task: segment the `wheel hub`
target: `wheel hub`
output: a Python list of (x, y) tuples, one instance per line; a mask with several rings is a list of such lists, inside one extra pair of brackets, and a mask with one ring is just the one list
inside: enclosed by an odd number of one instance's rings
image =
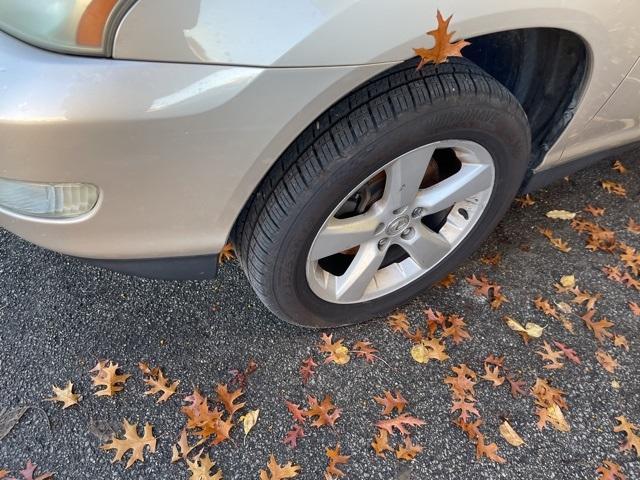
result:
[(405, 215), (406, 216), (401, 216), (393, 220), (387, 227), (385, 231), (388, 236), (393, 236), (400, 235), (409, 225), (411, 221), (410, 217)]
[[(311, 245), (307, 259), (306, 274), (309, 287), (319, 298), (332, 303), (345, 304), (365, 302), (387, 295), (408, 285), (435, 268), (453, 251), (472, 230), (483, 214), (492, 195), (495, 177), (495, 166), (490, 153), (478, 143), (464, 140), (447, 140), (428, 144), (413, 150), (393, 160), (372, 174), (346, 196), (323, 224)], [(345, 215), (356, 194), (368, 188), (373, 182), (383, 190), (369, 195), (361, 202), (364, 207), (351, 215)], [(446, 176), (434, 175), (443, 159), (450, 165), (457, 165)], [(341, 269), (332, 269), (340, 261)]]

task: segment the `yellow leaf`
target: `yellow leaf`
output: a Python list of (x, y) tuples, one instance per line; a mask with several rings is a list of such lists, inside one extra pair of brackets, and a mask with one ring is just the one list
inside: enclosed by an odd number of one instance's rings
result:
[(554, 427), (558, 430), (562, 432), (569, 432), (571, 429), (570, 425), (567, 422), (561, 409), (557, 404), (553, 403), (552, 405), (547, 408), (547, 413), (548, 417), (552, 420)]
[(504, 421), (499, 428), (500, 433), (505, 440), (510, 444), (515, 447), (519, 447), (525, 443), (523, 440), (507, 421)]
[(536, 324), (531, 322), (527, 323), (524, 327), (519, 323), (513, 319), (509, 317), (505, 317), (508, 326), (513, 330), (519, 333), (526, 333), (530, 337), (536, 338), (540, 338), (543, 334), (544, 328)]
[(243, 424), (243, 429), (246, 437), (251, 430), (257, 422), (259, 414), (259, 408), (248, 412), (247, 414), (240, 416), (240, 420)]
[(560, 283), (563, 287), (568, 288), (575, 286), (575, 276), (573, 275), (566, 275), (562, 277), (561, 276)]
[(411, 349), (411, 355), (414, 360), (419, 363), (428, 363), (429, 359), (429, 355), (427, 349), (422, 343), (414, 345)]
[(567, 211), (565, 210), (552, 210), (546, 213), (547, 217), (552, 219), (567, 220), (572, 220), (576, 217), (576, 213)]

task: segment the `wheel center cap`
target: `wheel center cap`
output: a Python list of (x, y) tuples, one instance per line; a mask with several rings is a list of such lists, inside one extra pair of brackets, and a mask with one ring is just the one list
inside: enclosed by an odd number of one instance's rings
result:
[(394, 236), (402, 233), (407, 227), (410, 223), (410, 216), (402, 216), (395, 219), (387, 226), (386, 231), (387, 235)]

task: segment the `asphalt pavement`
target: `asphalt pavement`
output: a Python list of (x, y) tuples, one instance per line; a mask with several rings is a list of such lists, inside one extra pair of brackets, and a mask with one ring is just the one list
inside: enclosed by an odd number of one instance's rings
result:
[[(600, 268), (616, 261), (611, 254), (586, 250), (585, 241), (566, 221), (546, 219), (545, 213), (555, 208), (579, 212), (589, 203), (607, 210), (597, 222), (615, 231), (629, 245), (640, 248), (640, 237), (624, 230), (629, 216), (640, 222), (640, 153), (620, 158), (630, 171), (623, 175), (611, 169), (612, 159), (533, 194), (536, 203), (525, 209), (516, 204), (477, 254), (453, 273), (458, 280), (450, 289), (431, 288), (403, 308), (413, 327), (424, 325), (425, 307), (463, 316), (473, 339), (457, 345), (447, 342), (448, 361), (417, 364), (410, 355), (411, 342), (389, 328), (383, 318), (332, 332), (349, 346), (366, 339), (378, 349), (380, 359), (371, 365), (355, 357), (345, 365), (320, 365), (308, 384), (303, 385), (298, 370), (303, 359), (311, 356), (321, 363), (320, 332), (296, 328), (279, 321), (259, 303), (236, 261), (223, 265), (215, 282), (165, 282), (136, 278), (100, 269), (29, 244), (6, 231), (0, 231), (0, 407), (32, 406), (7, 437), (0, 441), (0, 467), (16, 473), (29, 459), (59, 479), (189, 479), (185, 465), (170, 463), (171, 449), (185, 421), (180, 409), (183, 397), (197, 387), (212, 397), (215, 384), (232, 380), (229, 370), (243, 368), (252, 358), (259, 366), (248, 382), (245, 398), (248, 409), (261, 409), (258, 423), (244, 440), (240, 426), (231, 432), (234, 440), (207, 449), (227, 479), (255, 479), (272, 452), (279, 462), (291, 461), (301, 466), (300, 479), (321, 479), (327, 463), (325, 448), (340, 444), (343, 453), (352, 456), (343, 469), (348, 479), (594, 479), (599, 465), (607, 458), (621, 465), (629, 479), (640, 478), (640, 461), (634, 453), (618, 450), (625, 436), (613, 431), (618, 415), (640, 424), (640, 317), (634, 317), (626, 302), (640, 302), (640, 292), (607, 279)], [(484, 421), (482, 431), (508, 462), (502, 464), (476, 459), (474, 446), (453, 423), (450, 388), (442, 380), (461, 362), (479, 373), (488, 354), (505, 356), (505, 364), (531, 386), (537, 377), (545, 377), (567, 394), (569, 433), (538, 429), (532, 397), (512, 398), (506, 386), (494, 389), (487, 381), (476, 385), (477, 406)], [(566, 331), (561, 324), (535, 309), (533, 301), (538, 295), (559, 303), (573, 298), (556, 292), (553, 286), (562, 276), (574, 274), (581, 289), (603, 294), (595, 308), (614, 322), (614, 330), (629, 339), (629, 353), (608, 344), (603, 347), (621, 364), (614, 375), (605, 371), (595, 360), (598, 343), (576, 315), (574, 335)], [(425, 449), (413, 462), (377, 458), (370, 447), (381, 408), (371, 399), (385, 390), (399, 390), (409, 402), (407, 412), (426, 421), (411, 437)], [(111, 463), (112, 454), (99, 448), (125, 418), (137, 423), (151, 422), (158, 440), (158, 451), (126, 471), (123, 463)], [(319, 397), (329, 394), (343, 411), (334, 428), (308, 428), (295, 450), (281, 442), (293, 423), (283, 400), (304, 404), (307, 394)], [(568, 363), (560, 370), (546, 370), (536, 352), (541, 341), (532, 341), (528, 346), (502, 321), (505, 315), (546, 326), (542, 339), (557, 340), (574, 348), (582, 359), (581, 366)], [(132, 376), (121, 393), (112, 398), (95, 397), (88, 372), (100, 358), (113, 360)], [(140, 360), (161, 366), (170, 379), (180, 379), (179, 393), (160, 406), (143, 394), (145, 388), (137, 365)], [(483, 274), (500, 285), (509, 302), (494, 312), (463, 278)], [(54, 384), (61, 386), (71, 379), (83, 397), (80, 404), (63, 411), (58, 404), (43, 402)], [(527, 443), (518, 449), (505, 443), (497, 429), (505, 417)], [(548, 226), (572, 248), (569, 253), (559, 252), (537, 230)], [(628, 191), (627, 199), (605, 192), (598, 182), (607, 179), (622, 183)], [(479, 259), (500, 252), (502, 259), (497, 266), (485, 265)], [(573, 305), (578, 316), (584, 313), (583, 307)]]

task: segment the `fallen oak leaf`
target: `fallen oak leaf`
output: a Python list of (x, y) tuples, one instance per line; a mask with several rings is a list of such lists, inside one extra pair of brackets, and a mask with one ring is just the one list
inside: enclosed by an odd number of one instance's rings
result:
[(625, 443), (621, 446), (621, 450), (623, 451), (635, 449), (637, 455), (640, 459), (640, 437), (634, 432), (640, 428), (636, 425), (630, 422), (624, 416), (620, 416), (615, 418), (620, 424), (614, 427), (614, 432), (618, 433), (623, 432), (626, 436)]
[(397, 417), (389, 419), (381, 420), (376, 423), (376, 427), (385, 431), (390, 434), (393, 434), (393, 428), (397, 429), (402, 435), (409, 435), (409, 431), (404, 426), (413, 426), (415, 427), (425, 425), (426, 422), (418, 418), (411, 416), (406, 413), (403, 413)]
[(630, 309), (635, 316), (640, 316), (640, 306), (638, 303), (634, 302), (629, 302), (629, 304), (628, 304)]
[(617, 196), (626, 197), (627, 195), (626, 189), (619, 183), (608, 180), (601, 180), (601, 185), (604, 190)]
[(150, 453), (155, 453), (156, 445), (156, 439), (153, 435), (153, 426), (147, 422), (144, 427), (144, 432), (142, 437), (138, 436), (137, 425), (131, 424), (125, 419), (123, 423), (124, 427), (124, 438), (120, 439), (113, 435), (110, 442), (99, 447), (103, 450), (116, 450), (112, 463), (122, 460), (127, 451), (131, 450), (131, 455), (126, 465), (126, 469), (130, 468), (136, 461), (144, 462), (144, 449), (148, 446)]
[(417, 444), (414, 444), (409, 436), (406, 436), (402, 445), (398, 446), (397, 450), (395, 451), (396, 457), (400, 460), (413, 461), (417, 455), (423, 451), (423, 447)]
[(558, 250), (562, 252), (567, 253), (571, 251), (571, 247), (568, 246), (567, 242), (566, 242), (560, 238), (551, 238), (550, 241), (551, 245)]
[[(45, 480), (53, 478), (53, 474), (49, 472), (41, 474), (36, 477), (34, 477), (35, 472), (37, 468), (37, 465), (33, 464), (31, 460), (28, 460), (24, 469), (19, 472), (23, 478), (23, 480)], [(0, 478), (4, 477), (9, 474), (5, 469), (0, 472), (6, 472), (6, 474), (1, 475)], [(9, 480), (17, 480), (15, 479), (6, 479)]]
[(194, 446), (190, 446), (188, 442), (188, 438), (186, 428), (182, 429), (180, 436), (176, 444), (172, 446), (172, 454), (171, 463), (175, 463), (182, 459), (186, 460), (188, 455), (198, 444)]
[(314, 420), (312, 420), (312, 425), (318, 428), (324, 426), (329, 426), (333, 427), (338, 418), (340, 417), (342, 410), (334, 405), (330, 396), (326, 395), (320, 404), (314, 396), (308, 396), (309, 409), (305, 412), (305, 416), (311, 419), (318, 417)]
[(604, 369), (610, 373), (614, 374), (619, 365), (616, 360), (609, 354), (602, 350), (598, 349), (595, 354), (597, 360)]
[(506, 459), (498, 455), (498, 448), (495, 443), (487, 444), (484, 443), (484, 437), (481, 433), (476, 440), (476, 458), (479, 459), (485, 457), (490, 460), (497, 463), (506, 463)]
[(446, 347), (439, 338), (431, 338), (433, 339), (423, 340), (419, 344), (415, 345), (411, 348), (411, 355), (414, 360), (419, 363), (426, 363), (431, 359), (441, 361), (446, 361), (449, 357), (446, 352)]
[(337, 466), (347, 464), (350, 457), (350, 455), (341, 455), (340, 450), (340, 444), (338, 443), (334, 449), (326, 448), (325, 453), (329, 460), (329, 463), (325, 471), (325, 478), (330, 479), (340, 477), (344, 477), (346, 474)]
[(95, 374), (92, 378), (92, 380), (94, 387), (105, 387), (101, 390), (99, 390), (94, 393), (95, 396), (112, 396), (116, 393), (123, 390), (124, 384), (131, 375), (129, 374), (118, 374), (119, 369), (119, 365), (110, 361), (107, 366), (107, 361), (99, 361), (95, 367), (89, 372)]
[(399, 415), (402, 413), (408, 402), (402, 395), (399, 391), (396, 390), (394, 398), (393, 394), (390, 391), (386, 390), (384, 392), (384, 397), (373, 397), (373, 400), (377, 403), (383, 406), (383, 410), (380, 415), (390, 415), (395, 409)]
[(511, 395), (516, 399), (518, 395), (525, 396), (527, 395), (526, 389), (527, 385), (523, 380), (518, 380), (508, 375), (506, 380), (509, 382), (511, 389)]
[(506, 378), (500, 375), (500, 367), (496, 366), (492, 369), (490, 365), (486, 364), (484, 366), (485, 371), (485, 375), (480, 377), (492, 383), (495, 388), (503, 384)]
[(294, 424), (289, 432), (287, 432), (282, 442), (294, 450), (297, 446), (297, 441), (301, 438), (305, 436), (303, 428), (299, 424)]
[(640, 234), (640, 223), (636, 223), (634, 219), (629, 217), (627, 225), (627, 231), (634, 234)]
[(448, 275), (434, 284), (435, 287), (439, 287), (447, 289), (454, 285), (456, 281), (456, 276), (451, 273), (448, 274)]
[(165, 377), (161, 369), (159, 367), (155, 370), (156, 374), (143, 379), (144, 383), (150, 388), (143, 393), (146, 395), (154, 395), (158, 393), (163, 393), (157, 400), (156, 403), (158, 404), (166, 402), (170, 397), (176, 393), (177, 387), (180, 383), (178, 379), (172, 383)]
[(500, 262), (502, 258), (501, 254), (502, 253), (498, 252), (491, 256), (484, 256), (480, 258), (480, 262), (486, 265), (493, 266), (497, 266)]
[(450, 412), (454, 413), (460, 409), (459, 420), (467, 424), (471, 414), (475, 415), (476, 417), (480, 417), (480, 413), (476, 408), (474, 402), (470, 402), (465, 399), (461, 399), (453, 402)]
[(426, 33), (433, 37), (435, 42), (434, 46), (428, 49), (422, 48), (414, 48), (414, 52), (421, 58), (420, 62), (417, 68), (418, 71), (425, 65), (429, 63), (440, 64), (448, 61), (448, 57), (462, 57), (461, 49), (471, 44), (463, 39), (452, 43), (450, 43), (455, 32), (448, 32), (449, 25), (453, 15), (449, 16), (445, 21), (439, 9), (437, 12), (437, 28)]
[(245, 406), (245, 403), (234, 403), (238, 398), (244, 394), (241, 388), (231, 392), (229, 392), (226, 384), (217, 384), (216, 389), (216, 393), (219, 400), (224, 406), (226, 410), (230, 416)]
[(400, 312), (388, 316), (387, 321), (393, 332), (397, 332), (408, 333), (409, 331), (409, 324), (406, 313)]
[(554, 343), (563, 353), (566, 358), (572, 362), (576, 364), (581, 364), (581, 361), (576, 352), (576, 351), (570, 348), (564, 344), (560, 342), (556, 341), (554, 341)]
[(550, 362), (544, 365), (543, 368), (548, 369), (558, 369), (564, 367), (564, 363), (559, 361), (565, 356), (562, 350), (555, 351), (547, 341), (544, 341), (543, 346), (543, 350), (536, 351), (535, 353), (541, 357), (543, 361)]
[(354, 345), (352, 352), (359, 358), (364, 358), (366, 362), (372, 363), (378, 358), (376, 354), (378, 350), (374, 348), (370, 342), (366, 341), (357, 341)]
[(309, 357), (303, 361), (300, 370), (300, 374), (302, 378), (303, 384), (306, 384), (315, 372), (314, 368), (318, 366), (311, 357)]
[(378, 434), (374, 438), (371, 445), (377, 456), (384, 458), (386, 458), (385, 451), (394, 451), (391, 447), (388, 442), (388, 436), (389, 434), (386, 430), (378, 428)]
[(223, 476), (222, 471), (218, 469), (214, 474), (212, 470), (216, 464), (210, 458), (208, 454), (204, 454), (201, 452), (192, 460), (186, 459), (187, 466), (191, 474), (190, 480), (222, 480)]
[(234, 246), (230, 241), (224, 245), (222, 249), (218, 255), (218, 263), (223, 264), (236, 258)]
[(320, 352), (325, 353), (326, 357), (324, 361), (325, 364), (332, 362), (341, 365), (348, 363), (350, 359), (349, 351), (347, 347), (343, 345), (343, 339), (338, 340), (334, 343), (332, 339), (333, 334), (328, 335), (323, 333), (321, 337), (322, 342), (319, 347)]
[(609, 460), (605, 460), (602, 465), (597, 468), (596, 472), (599, 476), (598, 480), (627, 480), (627, 477), (623, 473), (621, 467), (617, 464)]
[(600, 217), (604, 215), (606, 210), (604, 209), (606, 208), (594, 207), (593, 205), (589, 204), (584, 209), (585, 212), (589, 213), (593, 216), (596, 217)]
[(449, 315), (446, 320), (446, 324), (447, 326), (444, 330), (442, 334), (443, 338), (451, 338), (455, 344), (458, 344), (464, 341), (464, 340), (471, 339), (471, 336), (467, 330), (465, 329), (466, 325), (463, 318), (457, 315)]
[(584, 322), (589, 329), (593, 332), (596, 339), (601, 343), (607, 338), (613, 337), (613, 334), (606, 329), (613, 327), (615, 325), (605, 317), (597, 322), (592, 321), (596, 311), (594, 310), (590, 310), (581, 317)]
[(79, 395), (73, 392), (73, 384), (70, 380), (64, 388), (60, 388), (54, 385), (51, 387), (54, 393), (53, 397), (45, 399), (47, 401), (59, 402), (63, 403), (62, 410), (78, 404), (82, 397)]
[(521, 208), (532, 206), (536, 203), (534, 199), (531, 195), (532, 194), (526, 194), (526, 195), (522, 197), (518, 197), (514, 200), (520, 205)]
[(305, 410), (301, 409), (299, 405), (293, 403), (285, 399), (285, 402), (287, 409), (291, 414), (296, 422), (303, 424), (305, 423), (305, 414), (306, 414)]
[(628, 341), (625, 336), (616, 334), (614, 334), (613, 340), (614, 346), (621, 348), (622, 348), (628, 352), (630, 348), (629, 345)]
[(266, 466), (269, 472), (263, 469), (260, 470), (260, 480), (283, 480), (296, 477), (300, 471), (300, 467), (289, 462), (283, 465), (279, 465), (272, 453)]
[(515, 447), (520, 447), (525, 443), (521, 436), (517, 433), (509, 423), (506, 419), (499, 427), (499, 431), (502, 437), (511, 445)]
[(618, 173), (625, 174), (628, 172), (628, 169), (624, 166), (620, 160), (616, 160), (613, 164), (612, 169), (618, 172)]

